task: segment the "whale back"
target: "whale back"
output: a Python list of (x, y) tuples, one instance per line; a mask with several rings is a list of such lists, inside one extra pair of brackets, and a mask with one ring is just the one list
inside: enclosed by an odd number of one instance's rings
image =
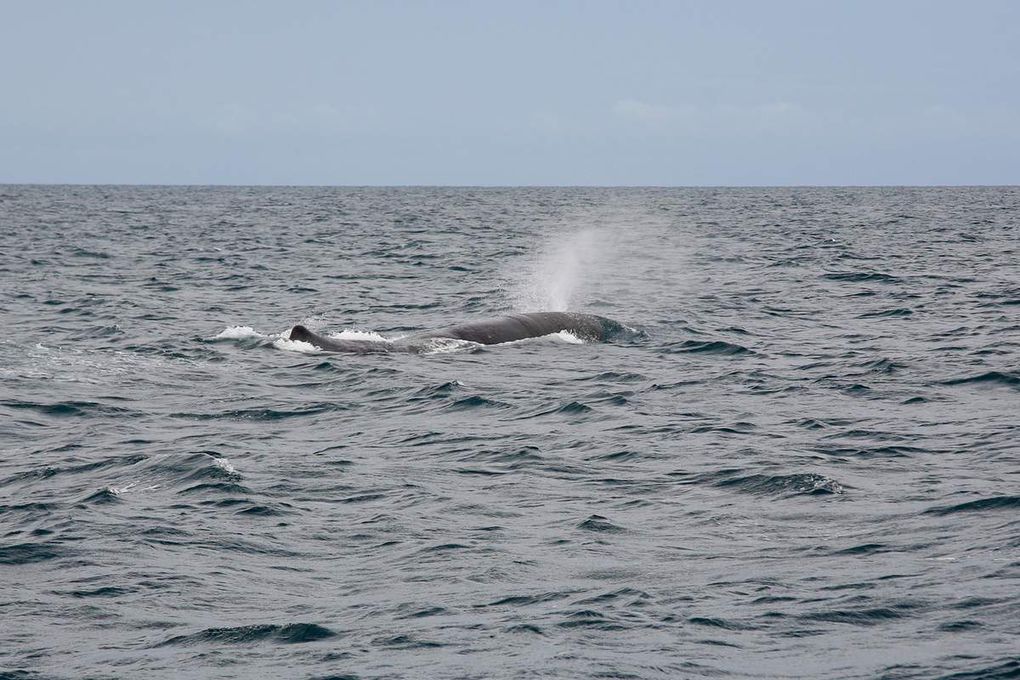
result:
[(566, 331), (582, 339), (592, 341), (601, 341), (606, 339), (611, 321), (595, 315), (567, 312), (534, 312), (508, 315), (500, 318), (467, 323), (436, 331), (423, 334), (416, 337), (449, 337), (489, 345), (548, 335), (557, 332)]
[(606, 341), (624, 327), (609, 319), (595, 315), (572, 312), (533, 312), (508, 315), (500, 318), (471, 322), (439, 330), (415, 334), (394, 341), (380, 342), (328, 338), (317, 334), (302, 325), (295, 325), (290, 332), (289, 339), (306, 342), (325, 351), (364, 353), (380, 353), (396, 351), (422, 351), (424, 341), (434, 339), (456, 339), (487, 345), (497, 344), (544, 336), (565, 331), (583, 340), (594, 342)]
[(382, 342), (359, 340), (333, 339), (322, 336), (311, 331), (302, 325), (296, 325), (290, 330), (289, 339), (305, 342), (326, 351), (363, 353), (361, 354), (376, 353), (385, 353), (393, 350), (392, 344), (388, 342)]

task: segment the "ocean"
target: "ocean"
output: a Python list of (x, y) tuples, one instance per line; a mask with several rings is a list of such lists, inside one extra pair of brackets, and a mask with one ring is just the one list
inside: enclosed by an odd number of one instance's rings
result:
[[(0, 186), (0, 679), (64, 678), (1018, 678), (1020, 666), (1020, 188), (423, 188)], [(287, 338), (298, 322), (322, 334), (375, 341), (513, 312), (574, 309), (615, 319), (634, 331), (602, 344), (561, 334), (499, 345), (445, 344), (421, 353), (330, 354)]]

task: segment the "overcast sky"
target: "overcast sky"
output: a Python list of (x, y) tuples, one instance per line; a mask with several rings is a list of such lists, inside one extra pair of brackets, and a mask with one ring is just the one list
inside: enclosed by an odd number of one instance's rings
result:
[(1020, 184), (1020, 3), (1012, 0), (824, 1), (447, 1), (418, 2), (96, 1), (0, 0), (0, 182), (249, 184), (688, 185), (884, 184)]

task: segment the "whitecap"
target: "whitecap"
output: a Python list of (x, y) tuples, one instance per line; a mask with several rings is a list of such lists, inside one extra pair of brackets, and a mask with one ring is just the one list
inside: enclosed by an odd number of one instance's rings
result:
[(232, 474), (236, 474), (236, 470), (229, 461), (228, 459), (224, 458), (214, 458), (214, 465), (222, 469), (228, 473)]

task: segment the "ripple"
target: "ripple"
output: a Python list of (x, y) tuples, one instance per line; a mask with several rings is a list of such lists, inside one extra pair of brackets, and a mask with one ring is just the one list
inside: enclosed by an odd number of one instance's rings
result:
[(859, 447), (831, 445), (824, 445), (814, 448), (817, 452), (833, 457), (866, 459), (879, 458), (907, 458), (919, 455), (933, 453), (932, 451), (919, 447), (900, 445), (865, 446)]
[(456, 380), (442, 383), (437, 385), (424, 387), (415, 392), (413, 396), (409, 397), (408, 401), (414, 401), (424, 399), (439, 399), (447, 397), (464, 386), (464, 384)]
[(705, 341), (687, 340), (669, 346), (659, 351), (666, 353), (683, 353), (706, 354), (733, 356), (753, 354), (752, 350), (742, 345), (721, 341)]
[(882, 358), (867, 361), (856, 365), (872, 372), (889, 374), (897, 372), (907, 367), (905, 364), (886, 358)]
[(247, 494), (252, 493), (250, 489), (234, 482), (204, 482), (181, 489), (178, 493), (182, 495), (186, 495), (212, 492), (216, 493), (237, 494)]
[(878, 554), (894, 550), (885, 544), (877, 543), (868, 543), (859, 545), (844, 549), (835, 551), (829, 554), (838, 555), (854, 556)]
[(865, 609), (834, 609), (815, 612), (798, 616), (799, 620), (850, 624), (866, 626), (878, 625), (889, 621), (903, 618), (909, 614), (904, 609), (889, 607), (876, 607)]
[(860, 314), (857, 318), (903, 318), (913, 315), (913, 310), (909, 308), (895, 308), (889, 309)]
[(836, 272), (824, 274), (822, 278), (833, 281), (846, 282), (883, 283), (887, 284), (898, 283), (901, 279), (893, 275), (879, 272), (850, 271), (848, 272)]
[(499, 401), (488, 399), (477, 395), (474, 395), (454, 401), (445, 408), (452, 410), (467, 410), (481, 408), (493, 408), (500, 409), (509, 408), (508, 404)]
[(747, 625), (738, 623), (724, 619), (715, 617), (692, 617), (687, 620), (691, 624), (727, 630), (745, 630), (751, 627)]
[(806, 495), (815, 496), (844, 494), (844, 488), (839, 482), (826, 476), (814, 473), (795, 473), (786, 475), (769, 475), (755, 474), (739, 477), (729, 477), (715, 482), (715, 486), (734, 489), (751, 494), (764, 495)]
[(51, 544), (39, 543), (23, 543), (0, 546), (0, 565), (22, 565), (46, 561), (67, 556), (71, 554), (65, 549), (59, 548)]
[(104, 488), (93, 493), (78, 502), (85, 505), (105, 505), (120, 502), (119, 494), (113, 489), (108, 488)]
[(1014, 680), (1020, 676), (1020, 659), (1014, 658), (1003, 659), (990, 665), (976, 665), (974, 669), (953, 673), (945, 674), (937, 676), (937, 680)]
[(180, 412), (171, 414), (171, 417), (198, 421), (211, 420), (236, 420), (273, 421), (314, 416), (335, 411), (341, 411), (349, 409), (346, 405), (335, 403), (320, 403), (292, 409), (262, 408), (242, 409), (234, 409), (208, 413), (198, 413)]
[[(845, 677), (1016, 677), (1013, 637), (1017, 577), (1016, 400), (1020, 367), (1019, 262), (1020, 188), (661, 189), (24, 187), (1, 185), (0, 306), (9, 331), (0, 339), (0, 526), (0, 642), (5, 668), (32, 669), (32, 677), (278, 676), (640, 678), (824, 675), (826, 659)], [(278, 352), (272, 342), (294, 324), (371, 331), (387, 338), (512, 311), (565, 282), (578, 306), (645, 329), (597, 344), (525, 343), (509, 348), (429, 354), (309, 355)], [(588, 234), (606, 235), (605, 253), (586, 252)], [(111, 254), (109, 259), (73, 256), (71, 247)]]
[(408, 634), (400, 634), (392, 636), (380, 637), (372, 640), (372, 644), (381, 647), (395, 649), (404, 649), (409, 650), (439, 648), (445, 646), (441, 643), (433, 641), (423, 640)]
[(16, 401), (2, 401), (0, 405), (16, 409), (29, 409), (45, 415), (60, 417), (81, 417), (85, 418), (92, 417), (110, 416), (121, 417), (142, 415), (132, 410), (89, 401), (75, 401), (57, 402), (48, 404), (44, 403)]
[(129, 594), (138, 591), (134, 588), (111, 586), (106, 586), (90, 590), (73, 590), (68, 593), (70, 596), (81, 599), (96, 598), (114, 598)]
[(569, 612), (565, 614), (566, 618), (555, 625), (560, 628), (587, 628), (608, 631), (620, 631), (625, 629), (625, 626), (608, 618), (605, 614), (594, 610), (587, 609)]
[(623, 528), (613, 523), (607, 518), (601, 515), (593, 514), (578, 524), (577, 527), (584, 530), (600, 533), (619, 533), (627, 531)]
[(593, 413), (594, 409), (588, 405), (578, 401), (572, 401), (550, 408), (543, 408), (537, 411), (520, 416), (519, 419), (529, 419), (558, 414), (572, 416), (581, 416)]

